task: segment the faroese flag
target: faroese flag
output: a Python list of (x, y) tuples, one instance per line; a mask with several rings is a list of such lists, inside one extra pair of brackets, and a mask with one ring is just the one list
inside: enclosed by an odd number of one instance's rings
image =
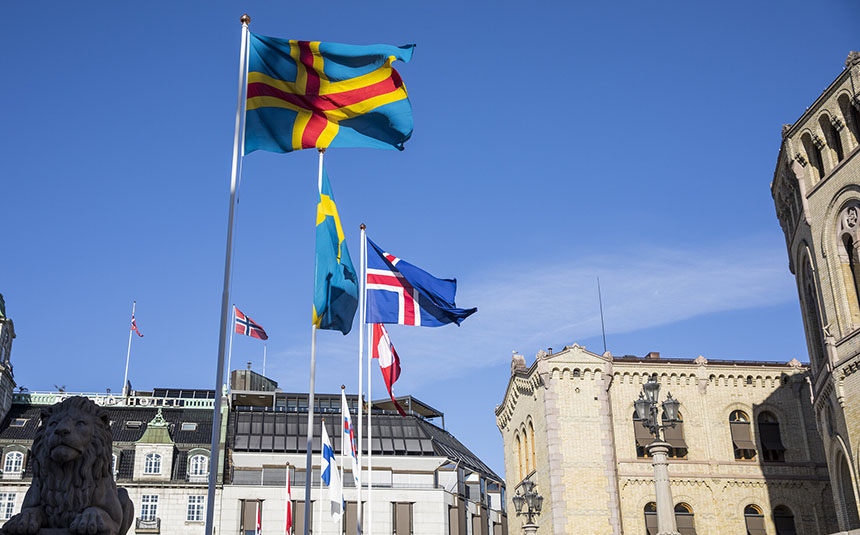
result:
[(320, 329), (339, 330), (345, 335), (349, 333), (357, 307), (358, 279), (350, 257), (327, 174), (324, 168), (317, 210), (316, 235), (315, 284), (314, 290), (313, 323)]
[(390, 66), (396, 60), (407, 62), (411, 59), (414, 46), (369, 45), (365, 46), (277, 39), (251, 33), (250, 38), (247, 97), (245, 153), (261, 150), (284, 152), (307, 148), (350, 147), (395, 148), (402, 151), (404, 142), (410, 138), (413, 128), (412, 108), (399, 73)]

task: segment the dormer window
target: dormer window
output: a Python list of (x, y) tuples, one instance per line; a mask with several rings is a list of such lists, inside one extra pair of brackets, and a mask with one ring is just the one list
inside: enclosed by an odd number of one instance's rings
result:
[(209, 469), (208, 464), (209, 460), (207, 456), (198, 454), (193, 456), (189, 459), (189, 464), (188, 475), (193, 478), (196, 477), (203, 477), (208, 476)]
[(197, 429), (197, 423), (193, 422), (183, 422), (181, 425), (181, 431), (196, 431)]
[(126, 424), (126, 428), (131, 429), (137, 429), (141, 428), (143, 422), (139, 421), (127, 421)]
[(9, 474), (11, 473), (18, 474), (22, 472), (23, 464), (23, 454), (20, 452), (14, 451), (7, 454), (5, 458), (4, 467), (4, 473)]
[(10, 424), (10, 427), (24, 427), (29, 419), (25, 418), (16, 418), (15, 420), (14, 418)]
[(144, 474), (153, 475), (161, 474), (161, 470), (162, 456), (156, 453), (150, 453), (145, 455), (144, 470)]

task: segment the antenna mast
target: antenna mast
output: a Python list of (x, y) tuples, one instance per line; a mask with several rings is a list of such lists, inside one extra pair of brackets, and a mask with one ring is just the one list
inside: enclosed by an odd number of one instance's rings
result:
[(597, 278), (598, 293), (600, 310), (601, 325), (603, 341), (604, 353), (607, 351), (605, 330), (604, 317), (603, 313), (602, 300), (601, 289), (600, 285), (599, 276)]

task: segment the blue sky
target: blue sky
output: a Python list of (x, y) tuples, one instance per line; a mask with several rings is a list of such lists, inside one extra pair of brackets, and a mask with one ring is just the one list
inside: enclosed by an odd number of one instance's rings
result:
[[(459, 280), (458, 305), (480, 309), (459, 328), (390, 328), (404, 368), (396, 393), (414, 395), (445, 412), (448, 428), (501, 474), (504, 454), (492, 411), (504, 394), (513, 349), (531, 357), (540, 349), (577, 343), (602, 351), (595, 278), (601, 277), (609, 351), (615, 354), (778, 360), (807, 359), (795, 289), (769, 191), (783, 124), (793, 122), (841, 70), (849, 49), (860, 49), (856, 28), (860, 5), (846, 0), (818, 2), (623, 3), (375, 2), (349, 3), (223, 2), (193, 3), (19, 3), (0, 37), (4, 112), (0, 132), (4, 169), (0, 190), (3, 224), (0, 286), (18, 334), (13, 353), (16, 381), (35, 391), (62, 385), (75, 392), (121, 389), (131, 301), (138, 300), (138, 324), (145, 337), (134, 341), (130, 377), (138, 390), (161, 386), (212, 388), (217, 346), (241, 14), (247, 10), (257, 33), (293, 39), (418, 45), (412, 63), (397, 64), (414, 104), (415, 132), (405, 151), (331, 150), (325, 159), (353, 256), (357, 259), (359, 223), (380, 246), (438, 276)], [(233, 301), (270, 333), (268, 372), (287, 391), (307, 391), (313, 270), (316, 152), (281, 155), (256, 152), (246, 157), (238, 221)], [(355, 392), (357, 336), (319, 333), (317, 391), (334, 393), (342, 382)], [(255, 339), (236, 339), (232, 361), (262, 367), (262, 344)], [(383, 397), (384, 383), (374, 374), (374, 397)]]

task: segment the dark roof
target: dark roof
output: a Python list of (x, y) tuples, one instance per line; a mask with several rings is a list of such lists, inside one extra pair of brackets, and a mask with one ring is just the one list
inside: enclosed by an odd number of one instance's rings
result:
[[(211, 440), (212, 411), (206, 409), (162, 408), (162, 415), (170, 425), (170, 436), (177, 446), (209, 445)], [(157, 414), (158, 408), (140, 407), (104, 407), (111, 420), (111, 428), (114, 444), (136, 442), (143, 434), (149, 421)], [(0, 441), (5, 443), (16, 442), (32, 442), (39, 424), (41, 405), (12, 404), (10, 411), (0, 425)], [(197, 424), (195, 431), (183, 431), (180, 425), (184, 422)], [(10, 423), (19, 418), (28, 419), (23, 427), (12, 427)], [(130, 422), (142, 422), (139, 428), (129, 428), (126, 424)]]
[[(372, 442), (374, 454), (412, 456), (438, 456), (450, 458), (465, 467), (498, 481), (503, 480), (451, 434), (427, 421), (415, 416), (402, 417), (396, 414), (373, 414)], [(307, 444), (307, 412), (244, 410), (232, 410), (228, 419), (228, 447), (240, 452), (264, 452), (305, 453)], [(314, 415), (313, 452), (320, 452), (321, 421), (325, 418), (326, 428), (336, 452), (341, 450), (341, 440), (339, 428), (340, 416), (339, 412), (335, 414)], [(363, 449), (367, 449), (367, 437), (365, 432)], [(366, 431), (368, 421), (364, 418), (363, 424)], [(354, 422), (357, 417), (353, 414)]]

